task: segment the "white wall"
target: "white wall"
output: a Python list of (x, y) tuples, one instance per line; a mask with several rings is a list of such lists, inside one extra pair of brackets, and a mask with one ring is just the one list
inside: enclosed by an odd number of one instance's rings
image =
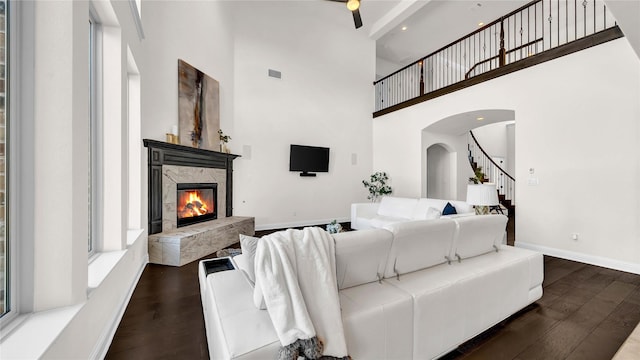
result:
[[(374, 119), (374, 168), (384, 169), (394, 176), (395, 184), (406, 195), (419, 197), (421, 190), (421, 164), (420, 139), (422, 130), (435, 121), (456, 113), (486, 108), (514, 109), (516, 121), (515, 152), (518, 208), (516, 244), (530, 244), (546, 251), (607, 265), (640, 272), (640, 146), (640, 81), (640, 62), (625, 39), (620, 39), (499, 78)], [(535, 168), (539, 186), (526, 186), (530, 168)], [(572, 231), (580, 234), (578, 241), (570, 240)]]
[[(350, 203), (366, 201), (367, 193), (361, 182), (372, 173), (371, 158), (371, 138), (373, 102), (372, 82), (375, 72), (375, 43), (367, 38), (364, 33), (354, 30), (351, 23), (335, 23), (330, 19), (340, 19), (343, 9), (326, 2), (286, 2), (259, 1), (255, 2), (240, 2), (235, 7), (235, 91), (231, 151), (246, 156), (244, 149), (251, 148), (251, 155), (234, 161), (234, 215), (256, 216), (256, 228), (274, 228), (349, 219)], [(320, 173), (314, 178), (301, 178), (298, 173), (289, 171), (289, 144), (330, 147), (330, 168), (328, 173)], [(280, 71), (283, 78), (278, 79), (267, 76), (269, 68)], [(357, 164), (351, 163), (355, 155)]]
[(506, 123), (495, 123), (473, 129), (474, 136), (475, 136), (479, 143), (489, 156), (507, 157), (507, 138)]
[(515, 160), (516, 156), (515, 149), (515, 132), (516, 124), (512, 123), (506, 126), (507, 136), (507, 157), (508, 161), (505, 169), (509, 175), (514, 176), (515, 172)]
[(403, 65), (393, 62), (383, 58), (377, 57), (376, 60), (376, 80), (391, 74), (403, 67)]
[[(372, 81), (375, 75), (375, 44), (362, 33), (354, 30), (349, 23), (333, 23), (330, 19), (339, 19), (343, 9), (324, 2), (259, 1), (225, 2), (164, 2), (146, 2), (143, 11), (148, 62), (145, 68), (142, 89), (143, 137), (164, 141), (165, 134), (177, 120), (177, 59), (182, 58), (220, 82), (221, 128), (232, 137), (229, 146), (231, 152), (244, 156), (234, 161), (234, 215), (255, 216), (257, 228), (272, 228), (315, 223), (348, 218), (350, 202), (366, 201), (366, 192), (360, 181), (371, 173)], [(321, 173), (315, 178), (302, 178), (296, 173), (288, 171), (289, 144), (298, 144), (331, 147), (330, 173)], [(268, 69), (281, 71), (282, 79), (267, 77)], [(356, 165), (351, 165), (355, 153)]]
[[(221, 127), (226, 133), (233, 123), (233, 100), (234, 88), (233, 71), (234, 67), (233, 56), (233, 26), (228, 8), (231, 2), (221, 1), (143, 1), (142, 14), (145, 32), (144, 49), (146, 60), (144, 70), (141, 74), (142, 78), (141, 96), (142, 106), (142, 137), (162, 141), (166, 141), (166, 133), (170, 132), (172, 125), (178, 125), (178, 59), (182, 59), (218, 81), (220, 85), (220, 111)], [(143, 165), (146, 169), (147, 161)]]

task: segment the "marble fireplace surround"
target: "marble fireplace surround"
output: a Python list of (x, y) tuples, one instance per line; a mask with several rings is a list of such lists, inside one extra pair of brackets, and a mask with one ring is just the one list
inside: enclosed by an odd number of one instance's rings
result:
[(170, 165), (164, 165), (162, 168), (162, 204), (163, 208), (162, 215), (162, 232), (177, 228), (177, 183), (217, 183), (217, 209), (218, 219), (226, 217), (226, 171), (223, 169), (219, 169), (196, 167), (190, 167)]

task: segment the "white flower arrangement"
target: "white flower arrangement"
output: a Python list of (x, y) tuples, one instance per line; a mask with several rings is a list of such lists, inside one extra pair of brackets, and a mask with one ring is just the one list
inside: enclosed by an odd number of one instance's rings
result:
[(362, 181), (364, 187), (368, 190), (369, 194), (367, 198), (371, 200), (372, 202), (376, 202), (380, 197), (392, 193), (392, 188), (386, 183), (389, 179), (386, 172), (376, 172), (371, 175), (369, 181), (365, 180)]
[(338, 233), (342, 231), (342, 226), (335, 220), (334, 219), (331, 223), (326, 225), (326, 231), (332, 234)]

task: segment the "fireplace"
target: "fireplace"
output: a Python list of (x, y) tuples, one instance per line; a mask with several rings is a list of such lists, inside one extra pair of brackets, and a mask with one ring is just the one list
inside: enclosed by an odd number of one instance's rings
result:
[(177, 227), (184, 226), (205, 221), (212, 220), (217, 218), (217, 183), (177, 183), (177, 188), (176, 205)]

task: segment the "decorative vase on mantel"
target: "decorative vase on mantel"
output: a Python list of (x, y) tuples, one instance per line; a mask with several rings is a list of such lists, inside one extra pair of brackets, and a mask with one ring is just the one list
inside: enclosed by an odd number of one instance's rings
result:
[(219, 138), (220, 142), (220, 152), (225, 153), (229, 153), (229, 150), (226, 144), (230, 139), (231, 141), (231, 137), (227, 135), (226, 136), (222, 130), (223, 129), (218, 129)]

